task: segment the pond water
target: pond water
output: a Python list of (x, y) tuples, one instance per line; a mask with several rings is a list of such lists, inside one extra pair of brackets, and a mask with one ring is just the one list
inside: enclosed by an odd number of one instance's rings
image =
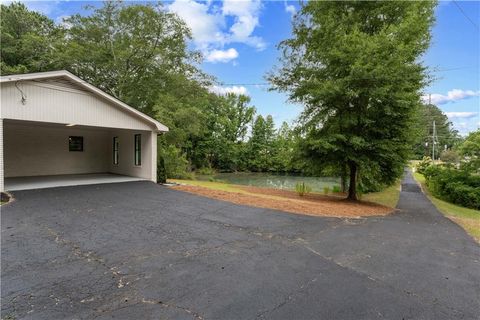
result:
[[(333, 186), (340, 186), (340, 178), (330, 177), (309, 177), (285, 175), (278, 175), (267, 173), (218, 173), (213, 176), (215, 180), (233, 184), (273, 188), (295, 190), (295, 184), (305, 182), (305, 184), (311, 187), (313, 192), (323, 192), (323, 187), (329, 187), (331, 190)], [(212, 176), (197, 176), (197, 179), (202, 180), (209, 180)]]

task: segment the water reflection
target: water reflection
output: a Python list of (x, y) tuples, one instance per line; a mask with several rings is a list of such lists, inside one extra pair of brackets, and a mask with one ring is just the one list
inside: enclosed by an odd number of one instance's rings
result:
[[(217, 173), (213, 177), (216, 180), (228, 183), (253, 186), (274, 188), (279, 189), (285, 189), (294, 190), (297, 183), (304, 182), (311, 187), (313, 192), (322, 192), (324, 187), (329, 187), (331, 190), (333, 186), (340, 186), (340, 179), (333, 177), (307, 177), (283, 175), (277, 175), (266, 173)], [(198, 180), (208, 180), (213, 176), (196, 176)]]

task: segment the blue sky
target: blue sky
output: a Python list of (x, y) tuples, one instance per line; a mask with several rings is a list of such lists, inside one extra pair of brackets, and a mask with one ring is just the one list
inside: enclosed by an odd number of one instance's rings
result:
[[(194, 38), (190, 45), (204, 54), (205, 60), (202, 65), (203, 70), (215, 76), (222, 85), (212, 89), (218, 92), (232, 92), (246, 93), (251, 96), (253, 104), (261, 114), (272, 114), (278, 126), (283, 121), (292, 122), (301, 111), (301, 106), (288, 104), (283, 94), (267, 91), (266, 85), (255, 85), (265, 83), (264, 75), (276, 64), (279, 53), (276, 48), (277, 43), (291, 35), (291, 24), (292, 14), (300, 7), (296, 1), (275, 1), (261, 2), (256, 0), (228, 1), (221, 2), (213, 1), (196, 2), (192, 0), (178, 0), (165, 2), (166, 9), (175, 12), (185, 20), (192, 30)], [(432, 68), (436, 80), (425, 90), (425, 96), (431, 93), (432, 102), (438, 105), (449, 117), (455, 127), (462, 135), (480, 127), (480, 60), (480, 1), (440, 1), (436, 11), (436, 24), (433, 29), (433, 38), (432, 45), (423, 59), (424, 63)], [(89, 14), (82, 8), (87, 4), (101, 6), (102, 2), (58, 1), (34, 1), (26, 2), (29, 8), (43, 13), (59, 23), (63, 17), (76, 13)]]

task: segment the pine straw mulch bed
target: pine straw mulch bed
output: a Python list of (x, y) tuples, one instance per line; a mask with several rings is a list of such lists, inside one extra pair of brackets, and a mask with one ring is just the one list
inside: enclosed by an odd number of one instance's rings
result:
[(237, 204), (279, 210), (297, 214), (316, 216), (343, 217), (356, 218), (364, 216), (377, 216), (386, 215), (392, 213), (395, 209), (374, 203), (363, 201), (353, 202), (347, 200), (340, 196), (328, 196), (312, 193), (301, 197), (292, 191), (257, 187), (243, 186), (235, 186), (241, 192), (233, 192), (211, 189), (212, 188), (188, 185), (178, 185), (171, 188), (207, 197), (230, 202)]

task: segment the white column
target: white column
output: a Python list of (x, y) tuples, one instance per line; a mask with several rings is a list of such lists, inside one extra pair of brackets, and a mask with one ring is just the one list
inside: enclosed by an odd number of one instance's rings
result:
[(151, 132), (151, 180), (156, 183), (157, 181), (157, 133), (155, 132)]
[(0, 118), (0, 192), (4, 192), (4, 150), (3, 131), (3, 119)]

